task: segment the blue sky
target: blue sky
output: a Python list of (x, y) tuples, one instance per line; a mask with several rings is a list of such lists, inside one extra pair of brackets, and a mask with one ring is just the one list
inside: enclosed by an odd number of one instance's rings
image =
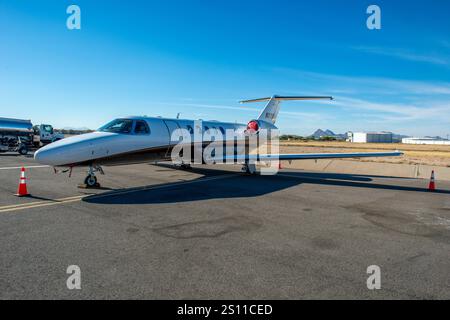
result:
[[(283, 133), (309, 134), (318, 128), (328, 128), (336, 132), (382, 130), (418, 136), (450, 134), (450, 2), (446, 0), (384, 1), (345, 0), (287, 1), (118, 1), (55, 0), (51, 1), (0, 0), (0, 116), (32, 119), (34, 123), (47, 122), (59, 127), (98, 127), (115, 117), (131, 115), (166, 116), (174, 118), (179, 111), (183, 117), (245, 122), (257, 116), (263, 104), (239, 105), (238, 100), (277, 94), (332, 95), (337, 99), (332, 102), (285, 102), (277, 124)], [(382, 30), (368, 30), (366, 26), (366, 8), (371, 4), (379, 4), (382, 14)], [(81, 7), (81, 30), (66, 29), (67, 8), (71, 3)]]

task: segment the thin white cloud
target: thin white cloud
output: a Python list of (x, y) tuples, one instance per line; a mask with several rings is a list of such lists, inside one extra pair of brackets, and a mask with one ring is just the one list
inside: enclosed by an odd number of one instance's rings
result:
[(347, 97), (337, 97), (335, 103), (337, 105), (344, 108), (349, 108), (359, 110), (366, 110), (378, 112), (377, 116), (385, 120), (396, 121), (408, 121), (421, 119), (426, 120), (433, 119), (450, 123), (450, 103), (447, 101), (428, 103), (425, 105), (421, 102), (417, 104), (408, 104), (382, 103), (366, 100)]
[[(207, 109), (230, 110), (245, 112), (250, 112), (254, 113), (254, 118), (262, 111), (265, 106), (264, 104), (260, 104), (260, 108), (252, 107), (253, 108), (245, 107), (234, 106), (218, 105), (210, 104), (188, 103), (175, 103), (166, 102), (162, 103), (157, 104), (170, 106), (191, 107), (190, 111), (193, 112), (193, 109), (198, 108)], [(312, 121), (323, 120), (324, 118), (323, 114), (319, 113), (305, 112), (300, 112), (280, 111), (280, 115), (286, 115), (288, 116)], [(196, 99), (191, 99), (192, 102)]]
[[(382, 77), (353, 76), (319, 73), (287, 68), (273, 68), (269, 71), (278, 73), (280, 77), (285, 78), (290, 85), (282, 92), (274, 92), (278, 94), (319, 95), (333, 95), (335, 100), (331, 102), (325, 102), (313, 101), (299, 104), (287, 102), (283, 104), (280, 114), (280, 128), (292, 126), (292, 121), (301, 120), (301, 128), (311, 128), (323, 126), (327, 126), (338, 131), (354, 130), (354, 128), (368, 128), (375, 130), (389, 130), (395, 132), (407, 134), (424, 134), (429, 135), (446, 134), (450, 123), (450, 82), (410, 80)], [(193, 99), (186, 103), (168, 103), (168, 105), (176, 105), (189, 107), (192, 113), (198, 108), (230, 110), (243, 112), (240, 120), (244, 121), (249, 116), (257, 116), (264, 107), (263, 103), (252, 106), (245, 106), (235, 105), (195, 103), (203, 99)]]
[[(258, 112), (259, 110), (255, 108), (243, 107), (233, 106), (219, 105), (209, 104), (189, 103), (184, 103), (186, 104), (180, 103), (161, 103), (167, 105), (179, 106), (183, 106), (197, 108), (215, 109), (224, 110), (235, 110), (245, 112), (250, 112), (248, 111), (254, 112)], [(195, 99), (190, 100), (194, 102)]]
[(397, 48), (372, 47), (368, 46), (354, 46), (353, 49), (363, 52), (371, 54), (381, 55), (388, 56), (410, 61), (420, 62), (424, 62), (437, 65), (446, 66), (450, 66), (450, 61), (449, 57), (445, 56), (439, 56), (435, 54), (421, 54), (403, 49)]
[[(381, 128), (397, 132), (401, 128), (411, 127), (408, 131), (412, 134), (420, 132), (426, 132), (436, 134), (446, 134), (450, 123), (450, 82), (407, 80), (391, 78), (355, 76), (340, 75), (311, 72), (301, 70), (285, 68), (276, 68), (271, 71), (275, 71), (287, 79), (291, 79), (294, 86), (286, 93), (293, 94), (317, 93), (322, 94), (332, 94), (335, 100), (330, 104), (339, 108), (344, 117), (331, 110), (329, 115), (335, 117), (335, 124), (346, 130), (350, 130), (352, 126), (361, 127)], [(296, 83), (299, 83), (300, 88), (295, 88)], [(320, 92), (316, 91), (320, 87)]]
[(320, 88), (324, 93), (329, 92), (352, 94), (376, 93), (377, 94), (389, 95), (410, 94), (422, 96), (427, 95), (450, 95), (450, 82), (422, 81), (397, 79), (391, 78), (355, 76), (349, 76), (319, 73), (294, 69), (284, 68), (272, 68), (272, 70), (292, 77), (296, 77), (304, 83), (313, 83), (317, 86), (316, 82), (325, 83), (326, 87)]

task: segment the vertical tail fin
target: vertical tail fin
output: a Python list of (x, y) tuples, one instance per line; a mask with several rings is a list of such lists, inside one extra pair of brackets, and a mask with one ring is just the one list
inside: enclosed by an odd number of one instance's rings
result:
[(275, 124), (280, 108), (281, 101), (290, 100), (319, 100), (323, 99), (332, 100), (334, 99), (330, 96), (279, 96), (273, 95), (275, 96), (262, 98), (241, 101), (241, 103), (248, 103), (257, 102), (268, 101), (267, 105), (262, 111), (257, 120), (265, 121), (272, 124)]
[(282, 101), (275, 98), (273, 96), (269, 101), (266, 106), (262, 111), (259, 116), (258, 119), (259, 120), (265, 121), (269, 123), (275, 124), (279, 112), (280, 106), (280, 102)]

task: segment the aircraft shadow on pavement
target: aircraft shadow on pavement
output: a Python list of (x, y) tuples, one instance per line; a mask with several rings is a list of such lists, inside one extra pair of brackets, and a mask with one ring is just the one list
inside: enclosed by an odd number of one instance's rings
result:
[[(364, 175), (338, 174), (328, 173), (294, 172), (282, 170), (279, 175), (269, 176), (247, 175), (228, 171), (205, 168), (192, 168), (191, 172), (202, 174), (202, 177), (185, 182), (178, 182), (147, 186), (137, 188), (121, 189), (85, 197), (83, 201), (88, 203), (105, 204), (157, 204), (189, 202), (216, 199), (226, 199), (256, 197), (287, 189), (302, 184), (326, 185), (358, 188), (394, 190), (409, 192), (430, 192), (425, 188), (411, 187), (395, 185), (374, 183), (371, 177)], [(448, 190), (439, 190), (435, 193), (450, 194)], [(218, 179), (207, 180), (213, 177)]]

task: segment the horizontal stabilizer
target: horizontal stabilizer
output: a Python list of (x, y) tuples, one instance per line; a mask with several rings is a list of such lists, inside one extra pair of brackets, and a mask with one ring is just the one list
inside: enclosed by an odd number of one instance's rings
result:
[(240, 103), (247, 103), (260, 102), (269, 101), (272, 99), (276, 101), (285, 101), (306, 100), (333, 100), (333, 96), (278, 96), (276, 95), (272, 97), (268, 97), (253, 99), (240, 101)]
[(248, 100), (244, 100), (239, 103), (248, 103), (268, 101), (267, 105), (263, 110), (258, 118), (258, 120), (264, 121), (268, 123), (275, 124), (280, 108), (281, 101), (309, 100), (333, 100), (333, 97), (329, 96), (281, 96), (273, 95), (275, 96)]

